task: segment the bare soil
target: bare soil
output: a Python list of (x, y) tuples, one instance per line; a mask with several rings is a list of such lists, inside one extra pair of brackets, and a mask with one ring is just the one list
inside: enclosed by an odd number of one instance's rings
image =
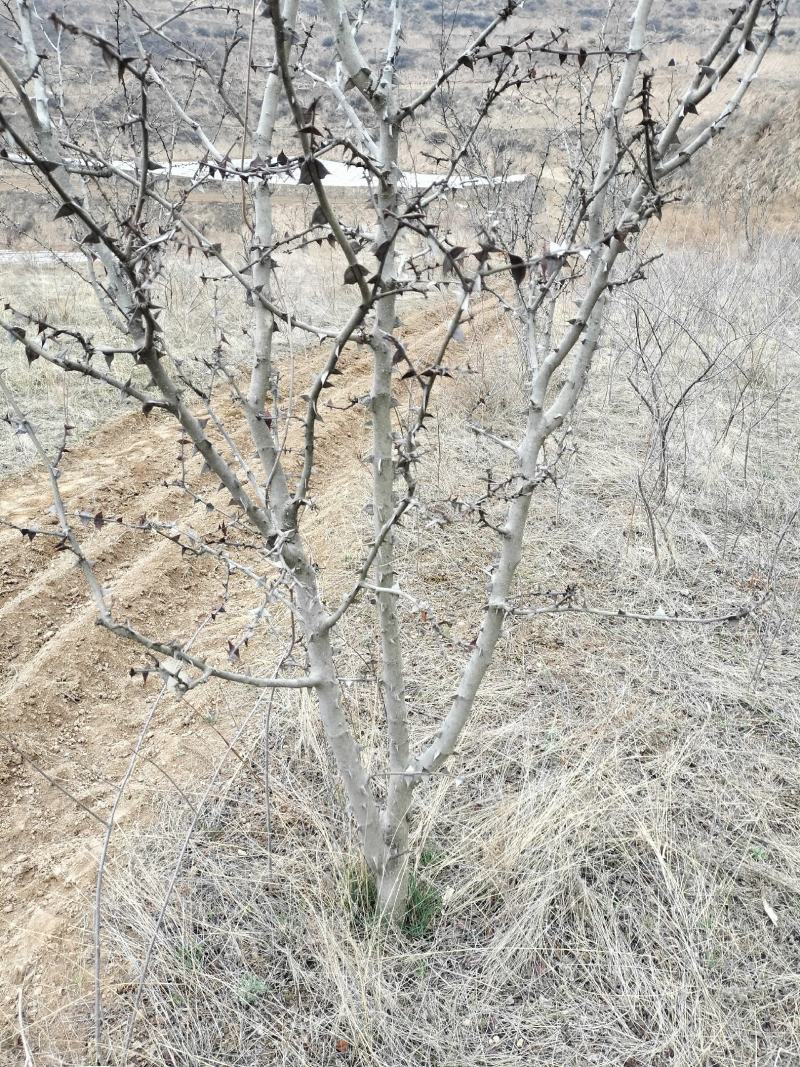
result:
[[(3, 745), (0, 778), (0, 876), (4, 957), (1, 981), (3, 1038), (7, 1049), (14, 1039), (13, 1000), (16, 989), (26, 978), (33, 1000), (60, 975), (62, 985), (75, 962), (73, 935), (86, 915), (86, 891), (94, 875), (108, 809), (151, 695), (127, 673), (138, 653), (96, 625), (94, 610), (73, 559), (43, 535), (23, 547), (18, 531), (0, 532), (0, 705), (4, 735), (11, 735), (16, 748)], [(110, 423), (79, 448), (65, 463), (62, 487), (77, 508), (134, 519), (142, 513), (175, 514), (178, 493), (164, 484), (173, 466), (176, 432), (168, 420), (132, 414)], [(169, 614), (171, 625), (189, 628), (213, 593), (213, 578), (202, 587), (187, 588), (187, 571), (165, 541), (142, 543), (141, 536), (110, 523), (87, 534), (87, 548), (103, 576), (115, 579), (115, 599), (122, 610), (135, 603), (135, 616), (149, 619), (154, 627)], [(193, 750), (209, 744), (209, 735), (169, 701), (154, 722), (143, 751), (172, 767), (191, 768)], [(2, 516), (13, 521), (47, 521), (50, 499), (46, 478), (37, 471), (27, 471), (2, 485)], [(157, 772), (152, 767), (133, 787), (119, 813), (121, 822), (136, 817)], [(29, 760), (98, 816), (97, 820), (47, 781)]]

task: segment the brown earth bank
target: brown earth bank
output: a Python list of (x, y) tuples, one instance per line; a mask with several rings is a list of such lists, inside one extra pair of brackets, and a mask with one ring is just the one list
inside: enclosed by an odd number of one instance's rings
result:
[[(67, 987), (79, 963), (75, 938), (86, 916), (86, 894), (96, 870), (105, 819), (152, 695), (127, 674), (137, 652), (96, 625), (94, 607), (71, 555), (54, 551), (54, 543), (42, 534), (23, 548), (19, 532), (6, 529), (0, 535), (0, 645), (2, 652), (0, 712), (5, 743), (0, 776), (0, 866), (4, 952), (2, 976), (4, 1047), (9, 1050), (16, 1040), (14, 993), (24, 980), (34, 1015), (43, 992)], [(118, 515), (134, 521), (142, 512), (167, 517), (180, 512), (179, 493), (164, 484), (172, 472), (177, 433), (168, 420), (132, 415), (114, 420), (75, 450), (65, 463), (62, 488), (72, 505), (94, 514)], [(141, 535), (110, 523), (86, 536), (86, 548), (103, 579), (113, 579), (117, 609), (159, 629), (159, 622), (191, 632), (204, 605), (213, 602), (215, 580), (210, 573), (206, 585), (187, 587), (188, 571), (164, 541), (142, 540)], [(193, 715), (167, 701), (154, 719), (141, 752), (185, 775), (213, 741)], [(47, 521), (51, 502), (46, 477), (34, 469), (6, 481), (0, 491), (2, 517), (17, 522)], [(121, 823), (138, 815), (158, 774), (151, 764), (133, 783), (117, 816)]]

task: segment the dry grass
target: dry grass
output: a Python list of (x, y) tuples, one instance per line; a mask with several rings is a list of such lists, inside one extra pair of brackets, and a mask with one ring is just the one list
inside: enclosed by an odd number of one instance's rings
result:
[[(173, 366), (187, 360), (197, 384), (210, 381), (207, 368), (212, 353), (224, 335), (228, 362), (235, 367), (246, 342), (252, 315), (236, 280), (212, 280), (221, 272), (210, 265), (174, 260), (167, 263), (159, 279), (158, 301), (165, 307), (164, 330)], [(75, 374), (67, 374), (41, 358), (30, 364), (21, 348), (2, 331), (0, 338), (0, 371), (45, 445), (53, 454), (63, 439), (64, 422), (73, 427), (70, 439), (73, 443), (111, 417), (139, 408), (139, 403)], [(17, 312), (53, 326), (79, 331), (95, 345), (126, 343), (107, 320), (88, 281), (84, 265), (75, 251), (66, 253), (63, 261), (36, 259), (42, 252), (31, 243), (24, 253), (0, 265), (0, 283), (4, 300)], [(277, 272), (275, 298), (300, 318), (311, 316), (320, 323), (338, 324), (348, 312), (340, 270), (328, 245), (314, 246), (292, 257), (291, 269)], [(0, 433), (0, 476), (25, 467), (35, 460), (32, 449), (24, 435)], [(280, 225), (291, 229), (309, 214), (308, 196), (285, 198), (279, 214)], [(148, 376), (127, 356), (116, 356), (111, 371), (123, 381), (130, 376), (142, 388), (148, 385)], [(23, 326), (36, 336), (37, 326), (6, 312), (5, 321)], [(308, 342), (297, 330), (291, 342), (297, 352)], [(343, 209), (354, 211), (353, 197), (346, 197)], [(101, 354), (92, 356), (101, 370), (106, 370)], [(287, 347), (290, 340), (279, 334), (275, 343)], [(236, 252), (236, 240), (229, 234), (231, 254)], [(57, 340), (48, 343), (55, 352), (60, 347)], [(68, 354), (76, 357), (75, 347)]]
[[(64, 422), (75, 427), (74, 438), (92, 430), (109, 418), (131, 408), (124, 401), (106, 390), (100, 390), (79, 376), (66, 377), (62, 371), (40, 359), (30, 365), (20, 347), (12, 343), (3, 330), (0, 339), (0, 368), (10, 389), (23, 403), (26, 414), (36, 426), (48, 449), (55, 450), (62, 441)], [(55, 263), (47, 265), (23, 260), (0, 264), (0, 280), (4, 301), (32, 316), (45, 318), (54, 325), (81, 329), (100, 338), (108, 333), (102, 314), (81, 275), (72, 268)], [(0, 476), (35, 462), (35, 456), (26, 436), (0, 432)]]
[[(431, 1064), (563, 1062), (620, 1063), (750, 1063), (756, 1050), (796, 1052), (796, 876), (792, 862), (792, 808), (784, 793), (796, 777), (797, 732), (780, 761), (770, 746), (751, 744), (752, 714), (703, 711), (655, 723), (643, 714), (631, 720), (619, 707), (587, 711), (564, 696), (514, 721), (495, 713), (461, 754), (464, 787), (431, 786), (425, 824), (436, 819), (436, 858), (426, 869), (446, 901), (425, 937), (413, 941), (353, 927), (348, 906), (348, 868), (358, 860), (343, 845), (333, 776), (315, 729), (276, 721), (272, 742), (273, 879), (266, 875), (263, 790), (253, 780), (212, 804), (193, 845), (159, 939), (136, 1041), (141, 1063), (242, 1064), (285, 1063)], [(110, 918), (117, 974), (135, 977), (141, 945), (154, 933), (153, 901), (161, 900), (184, 824), (171, 816), (142, 841), (120, 885)], [(773, 928), (761, 898), (775, 909), (779, 925)]]
[[(704, 615), (767, 598), (754, 615), (736, 625), (705, 627), (612, 622), (575, 614), (512, 620), (459, 754), (419, 795), (413, 820), (421, 886), (436, 887), (415, 935), (390, 933), (358, 915), (359, 860), (315, 709), (308, 695), (278, 694), (270, 717), (262, 709), (245, 725), (239, 751), (204, 802), (200, 785), (188, 798), (201, 809), (171, 894), (167, 891), (193, 816), (187, 804), (172, 800), (150, 827), (123, 832), (111, 867), (107, 914), (109, 1045), (120, 1064), (137, 985), (144, 989), (128, 1062), (133, 1067), (357, 1064), (361, 1067), (570, 1064), (641, 1067), (793, 1064), (800, 1058), (800, 852), (800, 734), (797, 525), (789, 522), (798, 502), (798, 248), (787, 240), (776, 257), (770, 245), (749, 259), (720, 248), (670, 253), (638, 291), (640, 306), (670, 313), (660, 336), (671, 338), (657, 368), (662, 402), (706, 365), (697, 341), (718, 360), (673, 419), (666, 442), (671, 480), (661, 496), (654, 491), (658, 441), (652, 418), (625, 379), (645, 385), (636, 355), (656, 356), (634, 335), (631, 298), (620, 306), (555, 481), (540, 491), (519, 582), (520, 603), (538, 607), (572, 581), (592, 604)], [(476, 618), (495, 536), (463, 515), (454, 501), (476, 495), (486, 466), (501, 476), (504, 455), (467, 429), (467, 414), (502, 432), (515, 425), (519, 406), (508, 339), (487, 325), (467, 345), (473, 374), (455, 381), (423, 463), (427, 496), (406, 529), (401, 554), (404, 586), (427, 603), (427, 617), (409, 608), (405, 621), (415, 736), (424, 737), (445, 705)], [(341, 638), (341, 675), (369, 677), (374, 647), (369, 605), (363, 605)], [(367, 750), (380, 740), (383, 716), (373, 683), (349, 685), (350, 712)], [(38, 1063), (90, 1062), (42, 1051)], [(142, 980), (142, 958), (152, 941), (153, 957)]]

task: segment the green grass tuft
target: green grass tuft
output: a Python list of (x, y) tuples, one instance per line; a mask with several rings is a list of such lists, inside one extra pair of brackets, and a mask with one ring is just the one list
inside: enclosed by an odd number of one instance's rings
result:
[[(426, 936), (441, 913), (443, 900), (441, 892), (424, 870), (436, 860), (437, 852), (425, 848), (420, 855), (419, 867), (410, 873), (407, 911), (401, 927), (403, 933), (411, 939), (417, 940)], [(374, 877), (363, 865), (353, 865), (347, 873), (346, 901), (354, 929), (361, 934), (378, 918), (378, 907), (377, 888)]]

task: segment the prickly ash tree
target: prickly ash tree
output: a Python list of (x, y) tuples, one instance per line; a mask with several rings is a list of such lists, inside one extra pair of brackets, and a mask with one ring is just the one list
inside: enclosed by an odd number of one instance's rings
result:
[[(281, 657), (273, 674), (257, 675), (135, 627), (116, 615), (83, 547), (74, 514), (58, 488), (58, 457), (48, 456), (5, 385), (11, 420), (31, 435), (51, 475), (61, 542), (79, 560), (103, 627), (143, 647), (172, 686), (183, 694), (213, 679), (264, 690), (311, 689), (385, 917), (399, 923), (406, 909), (409, 871), (409, 819), (417, 787), (446, 764), (471, 717), (507, 618), (523, 608), (511, 595), (536, 486), (549, 475), (542, 449), (550, 438), (556, 451), (590, 373), (608, 299), (642, 270), (621, 267), (635, 257), (637, 236), (667, 200), (675, 176), (720, 132), (748, 89), (777, 31), (786, 4), (747, 0), (733, 10), (682, 89), (657, 119), (652, 76), (642, 68), (651, 0), (636, 3), (627, 39), (575, 48), (561, 29), (541, 34), (520, 21), (521, 3), (510, 0), (473, 40), (449, 54), (425, 88), (408, 95), (398, 77), (404, 29), (402, 1), (394, 0), (381, 63), (369, 64), (358, 42), (365, 29), (340, 0), (322, 0), (321, 24), (335, 39), (335, 63), (316, 53), (297, 0), (270, 0), (242, 21), (249, 48), (245, 102), (233, 100), (223, 73), (214, 79), (210, 63), (134, 7), (122, 6), (124, 34), (114, 39), (56, 18), (57, 27), (108, 66), (124, 88), (134, 158), (128, 166), (101, 151), (61, 114), (55, 116), (31, 6), (17, 0), (20, 61), (0, 60), (10, 94), (0, 102), (0, 126), (11, 171), (37, 174), (85, 260), (85, 278), (122, 341), (99, 347), (80, 332), (37, 322), (7, 305), (1, 324), (24, 353), (171, 415), (231, 501), (230, 533), (211, 544), (188, 529), (170, 529), (180, 545), (252, 581), (266, 594), (264, 613), (279, 604), (304, 650), (304, 669), (295, 655)], [(435, 392), (450, 372), (448, 354), (477, 307), (492, 301), (515, 327), (525, 356), (525, 414), (517, 441), (499, 441), (514, 456), (515, 474), (502, 488), (504, 519), (494, 528), (496, 555), (477, 628), (447, 710), (429, 740), (415, 744), (408, 721), (411, 700), (395, 546), (397, 528), (415, 499), (418, 459)], [(501, 102), (533, 99), (556, 79), (588, 79), (589, 97), (575, 95), (575, 112), (556, 117), (571, 147), (558, 212), (551, 205), (542, 231), (514, 245), (488, 220), (477, 220), (463, 247), (444, 237), (438, 215), (456, 188), (513, 193), (517, 185), (477, 169), (479, 141)], [(350, 591), (337, 603), (326, 602), (304, 537), (303, 521), (319, 470), (318, 441), (321, 398), (353, 345), (371, 352), (372, 534)], [(158, 320), (158, 289), (165, 262), (193, 253), (213, 265), (217, 277), (243, 289), (253, 310), (246, 384), (223, 363), (222, 347), (193, 366), (173, 358)], [(337, 674), (334, 634), (367, 589), (375, 600), (388, 786), (377, 793), (348, 717)], [(337, 254), (352, 299), (343, 322), (307, 321), (287, 304), (276, 282), (278, 260), (304, 248), (320, 229)], [(276, 331), (310, 338), (319, 344), (319, 365), (303, 403), (299, 465), (287, 463)], [(206, 181), (221, 178), (241, 183), (249, 238), (239, 258), (207, 238), (191, 213), (192, 193)], [(441, 177), (421, 189), (403, 178), (403, 145), (446, 97), (457, 111), (462, 98), (457, 137), (438, 159)], [(172, 57), (215, 86), (226, 122), (239, 123), (240, 163), (221, 147), (170, 82)], [(396, 333), (402, 301), (430, 292), (448, 294), (449, 310), (434, 357), (421, 366)], [(201, 142), (203, 157), (191, 182), (176, 191), (154, 158), (156, 102), (168, 107), (175, 144), (184, 133)], [(346, 225), (330, 200), (325, 161), (333, 157), (360, 169), (374, 218), (369, 225)], [(274, 187), (288, 179), (310, 187), (317, 202), (311, 227), (288, 237), (275, 233)], [(244, 414), (255, 460), (233, 444), (233, 428), (202, 380), (210, 365)], [(248, 566), (236, 546), (245, 531), (270, 579)], [(414, 400), (402, 422), (393, 411), (399, 378), (408, 384)], [(582, 610), (572, 592), (541, 611)], [(734, 86), (721, 107), (711, 92), (729, 82)], [(268, 56), (261, 65), (250, 61), (256, 47)], [(258, 104), (250, 132), (250, 97)], [(141, 529), (158, 527), (144, 516)], [(158, 61), (148, 48), (159, 41)]]

